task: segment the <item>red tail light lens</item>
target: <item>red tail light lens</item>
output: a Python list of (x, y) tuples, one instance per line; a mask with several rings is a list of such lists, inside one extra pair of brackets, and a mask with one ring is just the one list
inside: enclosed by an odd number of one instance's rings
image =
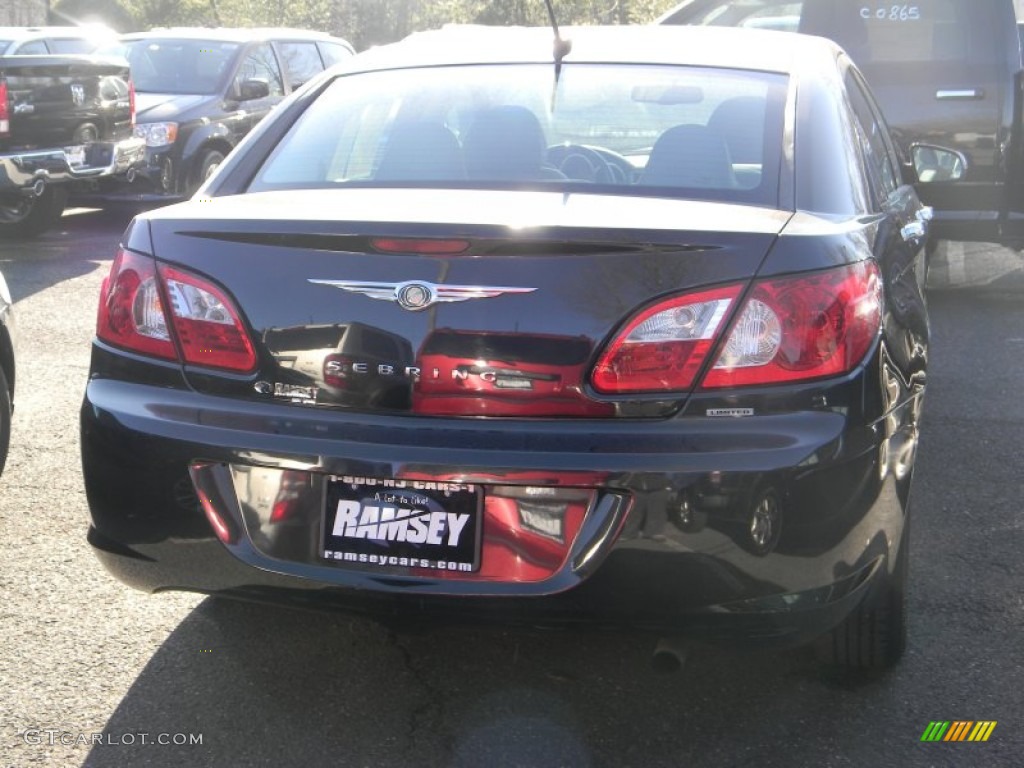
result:
[(633, 393), (689, 390), (728, 319), (733, 304), (740, 292), (741, 285), (727, 287), (674, 297), (646, 309), (632, 319), (624, 329), (608, 346), (596, 365), (592, 375), (594, 389), (603, 393)]
[(133, 81), (129, 80), (128, 86), (129, 92), (130, 125), (133, 129), (136, 124), (136, 95)]
[(248, 373), (257, 367), (255, 351), (233, 304), (217, 287), (198, 277), (174, 268), (157, 266), (153, 258), (120, 249), (103, 285), (97, 324), (97, 336), (102, 340), (127, 350), (170, 360), (181, 361), (171, 334), (170, 322), (186, 363)]
[(735, 303), (744, 286), (737, 285), (674, 297), (638, 313), (608, 346), (593, 370), (592, 384), (599, 393), (683, 392), (689, 390), (727, 327), (729, 332), (715, 362), (702, 381), (703, 389), (773, 384), (844, 375), (861, 363), (879, 334), (882, 308), (881, 282), (877, 265), (869, 260), (821, 272), (756, 282), (738, 312)]
[(467, 250), (470, 245), (469, 241), (459, 239), (453, 240), (435, 239), (399, 238), (375, 238), (371, 242), (374, 249), (387, 253), (414, 253), (428, 255), (455, 255), (460, 254)]
[(0, 136), (6, 136), (10, 134), (10, 120), (8, 100), (8, 92), (6, 80), (0, 80)]
[(103, 284), (97, 320), (97, 336), (102, 340), (128, 350), (169, 360), (177, 360), (178, 356), (169, 332), (158, 285), (154, 259), (120, 249), (115, 258), (109, 275)]
[(853, 370), (864, 358), (878, 334), (881, 320), (881, 282), (875, 262), (867, 261), (814, 274), (764, 281), (756, 284), (744, 305), (715, 364), (703, 381), (703, 388), (715, 388), (770, 384), (840, 375)]
[(256, 366), (256, 354), (232, 302), (218, 288), (196, 276), (174, 268), (161, 266), (160, 273), (165, 285), (174, 326), (186, 363), (241, 372), (251, 372)]

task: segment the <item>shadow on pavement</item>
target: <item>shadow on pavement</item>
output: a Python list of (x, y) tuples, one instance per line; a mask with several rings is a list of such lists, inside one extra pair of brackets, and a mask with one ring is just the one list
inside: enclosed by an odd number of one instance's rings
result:
[(91, 209), (69, 209), (62, 218), (59, 226), (33, 239), (21, 240), (0, 240), (0, 269), (7, 281), (13, 298), (16, 302), (59, 283), (94, 271), (101, 262), (112, 260), (120, 236), (134, 214), (133, 210), (122, 208), (107, 211)]
[[(836, 690), (821, 682), (806, 653), (746, 654), (701, 650), (681, 674), (658, 675), (648, 666), (653, 640), (615, 635), (447, 629), (425, 634), (397, 635), (363, 620), (207, 599), (172, 633), (143, 670), (105, 726), (104, 744), (91, 747), (85, 766), (271, 765), (276, 766), (530, 766), (788, 765), (794, 750), (820, 765), (859, 738), (847, 722), (865, 707), (891, 709), (896, 729), (908, 718), (907, 733), (918, 726), (884, 684), (874, 684), (836, 706)], [(201, 735), (201, 744), (141, 746), (140, 733), (180, 740)], [(792, 734), (780, 735), (780, 723), (790, 723)]]

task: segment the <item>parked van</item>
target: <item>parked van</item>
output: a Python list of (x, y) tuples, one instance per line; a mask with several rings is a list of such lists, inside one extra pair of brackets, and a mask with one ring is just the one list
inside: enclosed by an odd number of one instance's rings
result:
[[(934, 235), (943, 238), (1000, 242), (1017, 247), (1024, 246), (1024, 138), (1021, 131), (1022, 98), (1021, 49), (1013, 0), (915, 0), (905, 3), (877, 0), (685, 0), (659, 19), (657, 23), (749, 27), (796, 31), (831, 38), (847, 50), (868, 80), (904, 157), (922, 169), (919, 192), (923, 201), (935, 208)], [(949, 153), (938, 153), (923, 144), (956, 148), (964, 158), (951, 161)]]
[(126, 58), (131, 66), (138, 108), (135, 135), (146, 140), (146, 163), (132, 184), (100, 187), (111, 194), (100, 199), (137, 199), (166, 202), (191, 195), (241, 139), (287, 95), (326, 68), (355, 54), (348, 42), (319, 32), (285, 29), (173, 28), (126, 35), (103, 51)]

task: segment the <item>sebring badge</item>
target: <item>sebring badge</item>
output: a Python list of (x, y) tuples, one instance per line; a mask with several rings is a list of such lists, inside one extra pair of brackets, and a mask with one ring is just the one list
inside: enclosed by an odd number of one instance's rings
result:
[(331, 286), (350, 292), (361, 294), (374, 299), (396, 302), (402, 308), (411, 311), (420, 311), (438, 303), (460, 302), (472, 299), (491, 298), (507, 294), (523, 294), (533, 292), (536, 288), (483, 286), (439, 285), (423, 281), (408, 281), (395, 283), (337, 280), (307, 279), (311, 283)]

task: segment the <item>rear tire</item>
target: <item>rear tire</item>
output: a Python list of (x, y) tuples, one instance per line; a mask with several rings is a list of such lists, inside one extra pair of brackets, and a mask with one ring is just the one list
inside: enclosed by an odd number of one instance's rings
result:
[(98, 127), (92, 123), (81, 123), (75, 130), (72, 136), (72, 144), (88, 144), (99, 140), (100, 132)]
[(2, 475), (9, 449), (12, 413), (12, 403), (6, 375), (2, 368), (0, 368), (0, 473)]
[(67, 193), (64, 188), (57, 186), (48, 186), (40, 197), (32, 198), (10, 199), (6, 201), (0, 201), (0, 237), (13, 239), (34, 237), (56, 225), (63, 213), (67, 199)]
[(838, 672), (857, 675), (868, 675), (889, 669), (897, 663), (905, 651), (907, 635), (906, 609), (909, 557), (909, 517), (905, 522), (894, 571), (886, 576), (877, 593), (870, 596), (839, 625), (816, 642), (815, 648), (819, 661)]

